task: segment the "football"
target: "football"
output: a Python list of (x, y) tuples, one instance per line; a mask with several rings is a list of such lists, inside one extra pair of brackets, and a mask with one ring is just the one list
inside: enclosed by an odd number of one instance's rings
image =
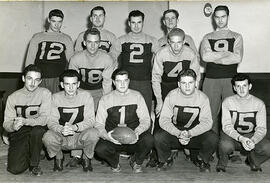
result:
[(111, 135), (114, 139), (119, 141), (122, 144), (130, 144), (130, 143), (135, 141), (136, 139), (137, 138), (135, 133), (131, 128), (127, 127), (116, 127), (111, 134)]

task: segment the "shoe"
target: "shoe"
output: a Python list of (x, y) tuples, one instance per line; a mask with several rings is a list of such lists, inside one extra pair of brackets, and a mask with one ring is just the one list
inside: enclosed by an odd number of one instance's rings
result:
[(202, 161), (199, 168), (200, 168), (200, 172), (210, 172), (210, 164), (208, 163), (204, 163), (206, 162)]
[(55, 171), (59, 172), (63, 170), (63, 159), (57, 159), (55, 158), (54, 162), (54, 166), (53, 171)]
[(138, 164), (135, 162), (134, 161), (132, 168), (134, 173), (142, 173), (143, 171), (142, 170), (142, 166)]
[(93, 168), (91, 164), (91, 160), (87, 158), (86, 158), (82, 160), (82, 165), (84, 173), (85, 172), (91, 171), (92, 173), (93, 169)]
[(159, 162), (158, 161), (158, 160), (152, 158), (151, 157), (147, 163), (146, 162), (146, 167), (148, 167), (152, 168), (157, 167)]
[(72, 159), (70, 159), (70, 160), (66, 165), (66, 167), (78, 167), (79, 164), (81, 164), (81, 158), (77, 157), (72, 157)]
[(237, 164), (241, 164), (242, 162), (242, 160), (240, 156), (238, 155), (229, 155), (229, 159), (230, 159), (232, 163)]
[(171, 158), (169, 159), (165, 162), (160, 162), (157, 166), (157, 171), (161, 171), (161, 170), (165, 171), (170, 168), (173, 164), (173, 159)]
[(113, 173), (117, 173), (121, 172), (121, 167), (119, 163), (116, 168), (111, 167), (111, 169)]
[(262, 168), (260, 166), (256, 166), (252, 161), (249, 161), (248, 156), (245, 161), (245, 164), (250, 167), (250, 170), (256, 172), (262, 172)]
[(225, 167), (217, 166), (216, 168), (216, 172), (226, 172), (226, 168)]
[(32, 175), (37, 176), (41, 176), (43, 173), (40, 167), (38, 166), (32, 166), (34, 167), (30, 167), (30, 171)]

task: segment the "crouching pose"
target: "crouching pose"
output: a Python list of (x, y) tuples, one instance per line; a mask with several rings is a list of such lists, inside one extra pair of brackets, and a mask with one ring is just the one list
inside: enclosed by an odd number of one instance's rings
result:
[(54, 166), (53, 171), (63, 171), (63, 155), (62, 150), (82, 149), (84, 153), (82, 163), (83, 171), (87, 172), (92, 170), (91, 160), (93, 156), (95, 146), (98, 140), (98, 132), (96, 129), (92, 128), (94, 124), (95, 119), (94, 112), (94, 104), (93, 99), (89, 93), (89, 92), (79, 89), (80, 81), (80, 75), (74, 70), (66, 70), (60, 77), (60, 83), (64, 91), (58, 92), (52, 96), (52, 105), (51, 114), (50, 118), (48, 122), (48, 126), (49, 130), (44, 134), (43, 141), (47, 149), (48, 153), (51, 158), (55, 156)]
[(233, 89), (238, 93), (234, 95), (225, 99), (222, 105), (222, 126), (223, 134), (222, 132), (219, 144), (219, 160), (216, 169), (219, 173), (221, 171), (225, 172), (228, 160), (228, 155), (235, 150), (243, 150), (247, 154), (247, 158), (245, 163), (250, 166), (251, 171), (262, 171), (260, 165), (270, 157), (270, 141), (265, 138), (267, 130), (266, 125), (266, 111), (265, 104), (261, 100), (254, 96), (248, 93), (252, 87), (252, 85), (249, 77), (245, 74), (238, 74), (233, 77), (232, 81)]
[(193, 161), (194, 164), (199, 167), (201, 172), (210, 171), (210, 166), (209, 161), (213, 153), (216, 149), (218, 141), (217, 135), (211, 130), (212, 124), (211, 110), (210, 109), (209, 100), (206, 95), (197, 89), (196, 88), (196, 73), (191, 69), (181, 70), (178, 76), (178, 87), (170, 92), (165, 99), (162, 110), (161, 111), (159, 123), (161, 128), (155, 135), (155, 146), (157, 150), (159, 161), (158, 170), (163, 170), (172, 165), (173, 160), (170, 157), (172, 149), (196, 149), (198, 153), (197, 157)]
[(42, 139), (43, 135), (46, 131), (46, 125), (50, 110), (51, 92), (47, 89), (39, 87), (39, 86), (42, 81), (42, 73), (40, 68), (35, 65), (31, 64), (24, 69), (22, 79), (24, 83), (24, 87), (20, 90), (16, 91), (8, 97), (5, 112), (5, 117), (3, 125), (8, 134), (9, 141), (8, 158), (7, 170), (14, 174), (18, 174), (24, 172), (28, 167), (32, 175), (40, 176), (42, 173), (41, 169), (39, 166), (40, 156), (40, 152), (42, 148)]
[[(111, 167), (113, 172), (120, 172), (121, 170), (119, 163), (119, 154), (124, 151), (132, 155), (130, 164), (133, 169), (134, 173), (138, 173), (142, 172), (142, 164), (147, 155), (154, 146), (154, 140), (152, 135), (147, 131), (150, 126), (150, 118), (146, 104), (144, 99), (142, 95), (138, 92), (134, 90), (129, 89), (129, 84), (130, 80), (129, 77), (128, 72), (124, 70), (116, 69), (112, 76), (113, 82), (116, 88), (117, 89), (104, 96), (100, 100), (97, 112), (96, 121), (96, 126), (100, 132), (101, 138), (97, 144), (95, 151), (99, 157), (107, 161)], [(111, 137), (110, 132), (114, 130), (117, 126), (126, 126), (132, 129), (135, 133), (137, 137), (134, 141), (127, 144), (122, 144), (118, 141)]]

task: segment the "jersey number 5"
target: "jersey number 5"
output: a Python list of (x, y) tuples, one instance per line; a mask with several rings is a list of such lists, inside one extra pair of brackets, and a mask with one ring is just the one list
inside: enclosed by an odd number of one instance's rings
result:
[[(254, 128), (254, 124), (250, 121), (244, 121), (248, 118), (254, 118), (254, 113), (238, 113), (239, 114), (238, 121), (237, 123), (237, 119), (237, 112), (233, 112), (232, 119), (234, 124), (236, 124), (236, 130), (241, 133), (248, 133), (252, 132)], [(238, 122), (238, 126), (237, 124)]]

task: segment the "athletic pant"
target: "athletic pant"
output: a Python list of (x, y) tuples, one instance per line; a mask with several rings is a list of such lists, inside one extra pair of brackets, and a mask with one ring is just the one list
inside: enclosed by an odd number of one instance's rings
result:
[(178, 138), (170, 134), (166, 131), (162, 129), (160, 129), (154, 136), (155, 142), (155, 146), (157, 150), (158, 156), (160, 162), (166, 162), (170, 156), (171, 154), (171, 150), (174, 149), (197, 149), (199, 153), (199, 155), (203, 160), (204, 162), (208, 163), (212, 155), (216, 150), (218, 143), (218, 136), (211, 130), (204, 133), (198, 136), (192, 137), (187, 145), (183, 145), (180, 143)]
[[(228, 155), (232, 153), (235, 150), (239, 150), (245, 152), (250, 160), (255, 164), (253, 165), (259, 166), (268, 159), (269, 159), (270, 155), (270, 142), (268, 139), (264, 138), (258, 143), (256, 144), (254, 149), (250, 151), (245, 151), (241, 143), (235, 140), (229, 136), (222, 132), (221, 135), (219, 143), (219, 158), (218, 162), (217, 167), (226, 168), (228, 161)], [(243, 136), (249, 137), (249, 138), (253, 136), (253, 134), (246, 134)]]
[(96, 146), (95, 152), (100, 158), (105, 160), (109, 163), (111, 167), (116, 168), (119, 163), (119, 154), (122, 152), (126, 152), (129, 154), (134, 154), (136, 164), (141, 165), (154, 145), (154, 139), (152, 135), (148, 132), (144, 132), (139, 136), (139, 140), (135, 144), (119, 145), (113, 143), (109, 141), (102, 139), (99, 140)]
[(7, 170), (12, 173), (14, 174), (18, 174), (23, 172), (31, 166), (38, 166), (40, 161), (40, 153), (43, 145), (42, 143), (42, 139), (43, 135), (46, 131), (46, 127), (40, 126), (23, 126), (17, 131), (8, 134), (9, 140), (8, 159), (8, 163)]
[(219, 117), (219, 115), (221, 107), (222, 102), (225, 98), (234, 95), (233, 90), (231, 82), (231, 78), (218, 79), (206, 78), (205, 79), (203, 85), (203, 92), (208, 96), (210, 103), (211, 110), (213, 122), (212, 130), (219, 135), (221, 130), (221, 123)]
[(95, 146), (98, 141), (99, 137), (99, 131), (94, 128), (88, 128), (88, 129), (70, 136), (66, 136), (66, 137), (59, 133), (51, 130), (47, 131), (44, 135), (43, 139), (42, 139), (45, 146), (49, 155), (51, 158), (55, 156), (56, 156), (56, 154), (62, 150), (69, 150), (78, 149), (83, 150), (84, 154), (89, 158), (92, 159), (94, 154), (94, 150)]

